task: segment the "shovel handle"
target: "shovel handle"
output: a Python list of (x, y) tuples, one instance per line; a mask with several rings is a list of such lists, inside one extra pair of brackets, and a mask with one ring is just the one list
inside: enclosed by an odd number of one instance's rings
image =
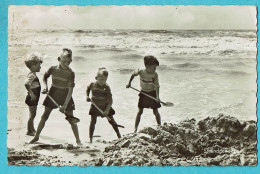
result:
[[(99, 112), (103, 113), (101, 114), (104, 115), (104, 113), (91, 99), (91, 104), (95, 106), (97, 110), (98, 108)], [(116, 124), (117, 123), (112, 123), (116, 126), (119, 127), (124, 128), (124, 126)], [(111, 121), (111, 117), (110, 119), (108, 116), (104, 116), (109, 120), (107, 121)]]
[[(65, 111), (64, 115), (65, 113), (66, 119), (69, 118), (74, 119), (72, 121), (75, 123), (79, 122), (80, 120), (77, 118), (73, 116), (71, 116), (67, 114), (66, 113)], [(60, 108), (60, 106), (47, 92), (47, 95), (52, 101), (56, 106), (56, 107)]]
[(60, 106), (48, 93), (47, 95), (52, 101), (56, 106), (56, 107), (60, 108)]
[(158, 100), (157, 99), (139, 90), (133, 87), (129, 87), (141, 93), (150, 98), (154, 100)]
[[(91, 104), (95, 106), (97, 110), (98, 108), (99, 112), (103, 113), (101, 114), (104, 115), (104, 113), (91, 99)], [(107, 116), (106, 116), (109, 121), (111, 121), (111, 119)]]
[[(139, 92), (152, 99), (156, 101), (157, 101), (157, 99), (139, 90), (135, 88), (130, 86), (130, 88), (131, 88)], [(161, 101), (160, 100), (161, 103), (165, 104), (167, 103), (165, 103)]]

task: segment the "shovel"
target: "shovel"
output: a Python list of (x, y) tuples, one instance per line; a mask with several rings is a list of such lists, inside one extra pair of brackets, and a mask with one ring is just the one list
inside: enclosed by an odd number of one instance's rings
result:
[[(77, 123), (81, 120), (71, 115), (69, 115), (66, 113), (65, 112), (66, 118), (65, 119), (74, 123)], [(48, 93), (47, 95), (58, 108), (60, 108), (60, 106)]]
[[(97, 110), (98, 108), (99, 113), (100, 111), (103, 116), (104, 114), (104, 113), (91, 99), (91, 104), (95, 107), (96, 107)], [(112, 124), (118, 127), (124, 128), (124, 126), (116, 124), (115, 122), (112, 122)], [(107, 115), (106, 118), (109, 120), (107, 121), (111, 121), (111, 117), (110, 119)]]
[[(156, 101), (157, 101), (157, 99), (139, 90), (135, 88), (130, 86), (130, 88), (131, 88), (137, 91), (150, 98)], [(169, 107), (174, 106), (174, 104), (170, 102), (166, 102), (160, 101), (160, 104), (161, 102), (164, 106)]]

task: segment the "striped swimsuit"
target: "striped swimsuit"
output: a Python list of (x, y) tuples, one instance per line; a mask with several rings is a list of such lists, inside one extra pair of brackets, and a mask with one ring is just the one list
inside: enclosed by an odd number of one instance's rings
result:
[[(75, 74), (68, 66), (68, 69), (63, 69), (59, 64), (58, 66), (54, 66), (50, 67), (46, 73), (44, 75), (45, 80), (51, 76), (52, 76), (52, 85), (50, 89), (48, 94), (61, 106), (63, 105), (65, 101), (69, 91), (69, 87), (74, 87), (75, 85), (75, 81), (74, 83), (75, 78)], [(46, 97), (43, 103), (44, 106), (51, 108), (57, 108), (57, 106), (51, 101), (49, 97)], [(75, 110), (75, 106), (72, 96), (68, 103), (66, 110), (67, 111)]]

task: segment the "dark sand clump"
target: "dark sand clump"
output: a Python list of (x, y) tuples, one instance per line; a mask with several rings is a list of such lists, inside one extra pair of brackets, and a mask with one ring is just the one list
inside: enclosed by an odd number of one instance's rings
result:
[(240, 121), (236, 118), (219, 114), (219, 117), (209, 117), (198, 122), (194, 119), (187, 119), (177, 124), (165, 123), (157, 128), (147, 127), (135, 134), (129, 134), (120, 139), (113, 141), (110, 145), (106, 147), (100, 158), (89, 161), (82, 165), (105, 166), (109, 166), (113, 165), (118, 166), (130, 165), (137, 166), (191, 166), (230, 166), (257, 166), (257, 154), (256, 121)]
[(23, 166), (23, 165), (28, 166), (34, 166), (38, 165), (43, 166), (62, 166), (69, 165), (71, 166), (76, 165), (71, 162), (67, 162), (69, 161), (59, 159), (58, 156), (51, 156), (43, 155), (38, 153), (34, 150), (30, 150), (16, 151), (12, 148), (8, 148), (8, 165), (12, 165)]

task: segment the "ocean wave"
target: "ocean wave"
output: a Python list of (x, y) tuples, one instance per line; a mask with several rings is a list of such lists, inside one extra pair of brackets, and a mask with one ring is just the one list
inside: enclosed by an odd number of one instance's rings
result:
[(125, 59), (123, 58), (130, 59), (140, 59), (144, 57), (138, 54), (132, 53), (128, 53), (130, 54), (120, 55), (120, 58), (122, 58)]
[(129, 74), (134, 73), (132, 72), (136, 69), (130, 68), (120, 68), (115, 71), (117, 71), (121, 74)]
[(122, 35), (129, 35), (129, 33), (124, 31), (120, 32), (117, 32), (117, 34)]
[(126, 36), (124, 35), (129, 35), (129, 33), (125, 31), (109, 31), (107, 34), (107, 36), (117, 36), (121, 35)]
[(159, 34), (166, 33), (172, 33), (175, 31), (169, 30), (149, 30), (145, 32), (150, 33), (161, 33)]
[(79, 61), (86, 60), (86, 57), (82, 56), (73, 56), (73, 61)]
[(222, 70), (214, 69), (202, 68), (200, 69), (190, 69), (188, 70), (186, 69), (182, 71), (196, 72), (200, 72), (213, 74), (226, 75), (233, 76), (237, 75), (240, 76), (244, 75), (248, 75), (249, 74), (243, 71), (236, 71)]
[(187, 62), (189, 63), (185, 63), (170, 65), (160, 65), (160, 66), (156, 68), (161, 71), (179, 71), (184, 72), (182, 71), (187, 72), (197, 72), (199, 71), (213, 73), (211, 72), (215, 72), (214, 70), (210, 69), (206, 69), (201, 67), (201, 65), (195, 63), (191, 63)]
[(126, 53), (128, 54), (124, 54), (122, 55), (120, 54), (114, 55), (111, 57), (109, 57), (110, 60), (119, 61), (123, 60), (122, 61), (128, 60), (131, 61), (143, 61), (143, 56), (138, 54), (132, 53)]
[(247, 75), (249, 74), (243, 71), (222, 71), (222, 73), (224, 73), (232, 75)]
[(157, 69), (162, 71), (167, 70), (174, 70), (174, 68), (170, 66), (162, 64), (161, 65), (157, 67)]
[(174, 65), (174, 67), (181, 68), (197, 68), (201, 65), (198, 64), (187, 62), (185, 63)]
[(88, 45), (81, 45), (78, 47), (89, 48), (95, 48), (97, 46), (94, 44), (90, 44)]
[(102, 49), (100, 50), (106, 51), (119, 52), (129, 51), (128, 50), (130, 49), (121, 48), (111, 47), (107, 47), (109, 48)]
[(233, 32), (232, 35), (233, 37), (246, 38), (257, 38), (257, 34), (256, 31), (247, 32), (243, 31), (245, 32), (241, 31), (239, 32)]
[(76, 30), (73, 32), (78, 33), (92, 33), (92, 31), (90, 30)]
[(219, 55), (229, 55), (237, 53), (237, 50), (231, 49), (226, 49), (228, 50), (223, 50), (219, 51)]
[(249, 74), (243, 71), (237, 71), (223, 70), (213, 69), (209, 69), (205, 68), (207, 69), (201, 69), (191, 70), (189, 71), (208, 73), (213, 74), (226, 75), (233, 76), (237, 75), (241, 76), (243, 75), (247, 75)]
[[(205, 64), (201, 65), (196, 63), (191, 63), (187, 62), (189, 63), (185, 63), (170, 65), (161, 65), (158, 67), (156, 68), (160, 71), (168, 71), (185, 72), (197, 72), (210, 73), (222, 75), (224, 74), (233, 76), (234, 75), (240, 75), (240, 76), (244, 75), (248, 75), (248, 73), (243, 71), (237, 70), (220, 70), (217, 65), (217, 67), (215, 66), (211, 69), (205, 67), (212, 66), (212, 64)], [(226, 67), (228, 66), (222, 65), (218, 65), (221, 67)], [(237, 66), (232, 66), (235, 67)]]
[[(86, 49), (78, 51), (81, 52), (123, 52), (132, 51), (131, 49), (127, 48), (118, 48), (112, 45), (112, 46), (103, 47), (96, 45), (85, 45), (83, 46), (81, 45), (77, 47), (82, 48), (88, 48)], [(93, 49), (88, 49), (91, 48)]]
[[(252, 57), (256, 52), (256, 36), (255, 32), (249, 31), (245, 32), (241, 31), (194, 31), (196, 30), (189, 31), (167, 30), (84, 30), (80, 29), (78, 30), (73, 30), (74, 34), (70, 31), (64, 33), (53, 30), (40, 31), (43, 33), (27, 32), (14, 32), (8, 33), (8, 44), (12, 47), (20, 47), (26, 45), (29, 47), (48, 46), (58, 46), (71, 45), (74, 47), (85, 48), (95, 52), (103, 51), (120, 52), (129, 51), (130, 49), (135, 52), (156, 54), (159, 55), (164, 54), (182, 56), (192, 56), (196, 57), (200, 55), (204, 56), (205, 55), (212, 59), (213, 56), (232, 57), (242, 56), (245, 57)], [(242, 39), (239, 37), (250, 37)], [(110, 37), (115, 35), (117, 37)]]

